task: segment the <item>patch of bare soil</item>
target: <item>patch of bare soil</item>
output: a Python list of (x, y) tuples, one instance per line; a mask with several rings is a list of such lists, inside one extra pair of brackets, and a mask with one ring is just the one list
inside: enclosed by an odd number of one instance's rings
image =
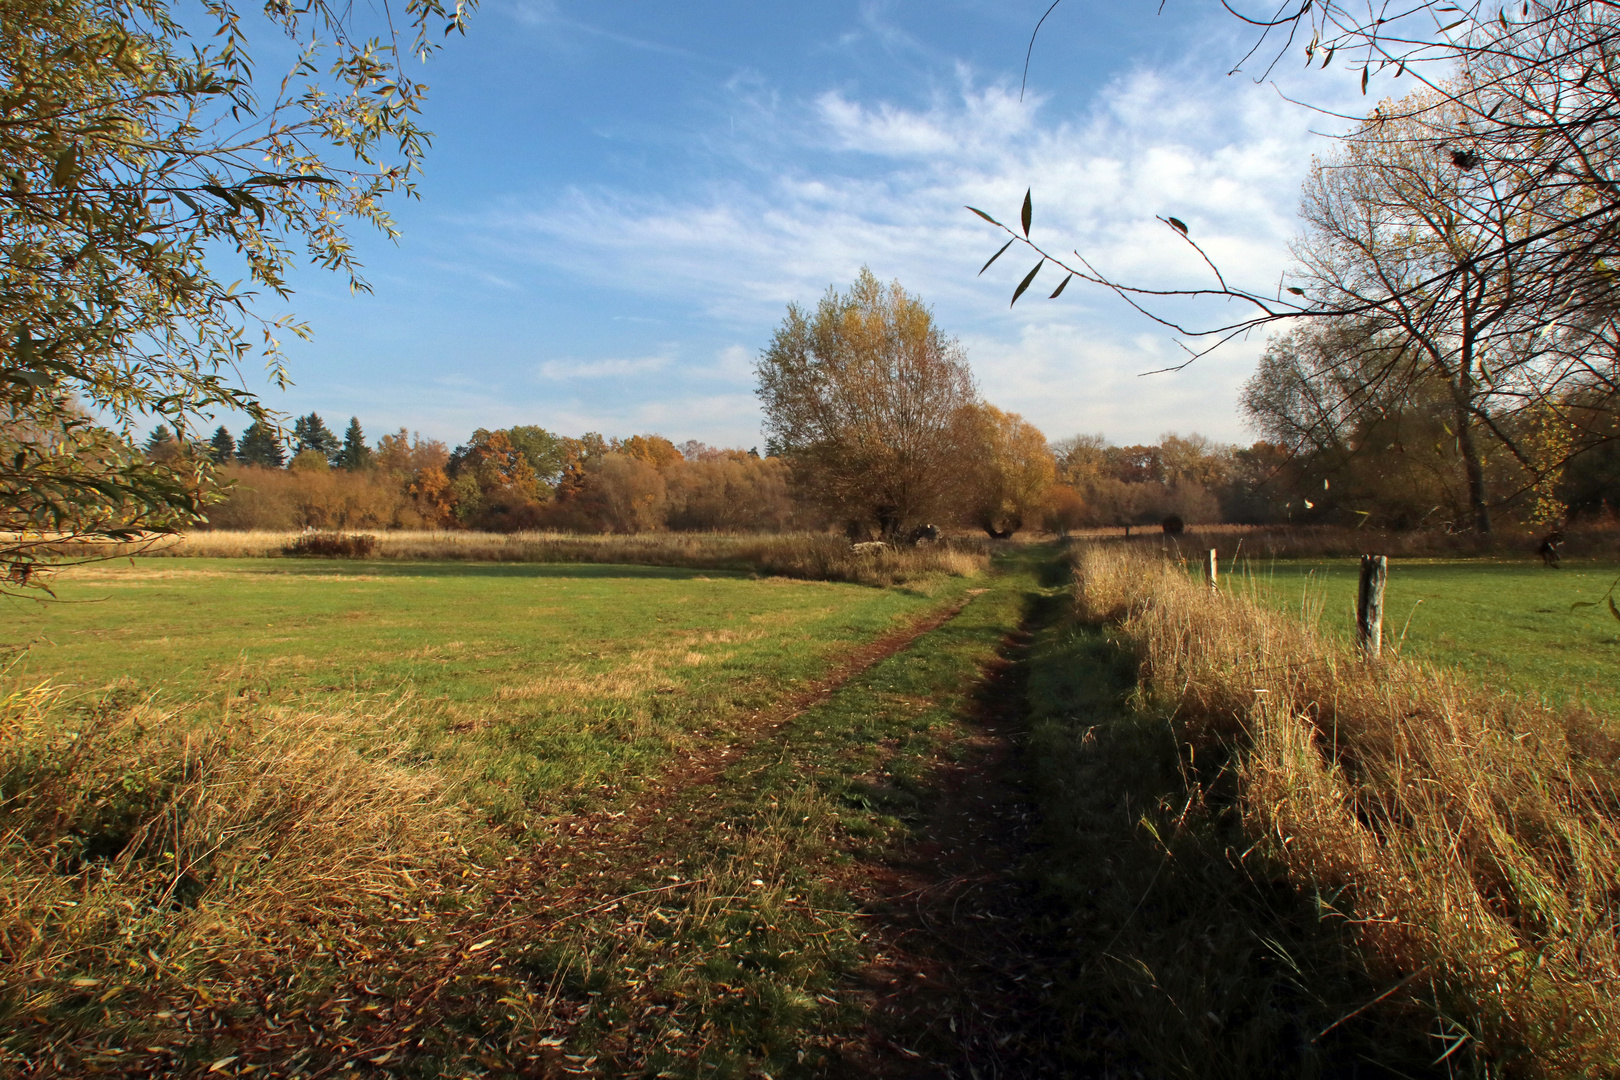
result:
[(1046, 992), (1051, 984), (1036, 927), (1039, 905), (1021, 870), (1031, 854), (1035, 813), (1019, 781), (1018, 748), (1025, 729), (1023, 659), (1029, 635), (1019, 632), (1005, 640), (999, 660), (983, 674), (966, 736), (955, 745), (954, 761), (939, 761), (934, 775), (935, 800), (914, 844), (879, 861), (859, 863), (845, 884), (871, 914), (870, 935), (880, 943), (871, 964), (857, 974), (870, 1017), (863, 1042), (842, 1048), (851, 1073), (879, 1077), (957, 1077), (977, 1079), (1065, 1075)]

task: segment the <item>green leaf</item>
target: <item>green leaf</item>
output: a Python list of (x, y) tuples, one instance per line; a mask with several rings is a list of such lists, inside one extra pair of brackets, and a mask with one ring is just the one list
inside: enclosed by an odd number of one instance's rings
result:
[(1028, 237), (1031, 225), (1032, 217), (1032, 199), (1031, 197), (1032, 189), (1027, 189), (1021, 212), (1021, 222), (1023, 231), (1026, 238)]
[(1004, 227), (995, 219), (983, 211), (971, 206), (964, 207), (979, 216), (988, 222), (999, 227)]
[(1599, 602), (1573, 602), (1570, 607), (1571, 614), (1578, 609), (1585, 608), (1595, 607), (1599, 606)]
[(1073, 275), (1071, 271), (1063, 280), (1055, 290), (1050, 294), (1049, 299), (1055, 299), (1061, 294)]
[(1010, 238), (1000, 249), (989, 258), (979, 272), (980, 276), (992, 264), (1011, 246), (1014, 240)]
[(1044, 256), (1025, 277), (1016, 289), (1011, 301), (1009, 307), (1016, 303), (1017, 299), (1026, 291), (1045, 262)]
[(52, 169), (51, 180), (52, 186), (58, 189), (69, 189), (75, 186), (79, 172), (78, 163), (78, 146), (69, 146), (57, 155)]

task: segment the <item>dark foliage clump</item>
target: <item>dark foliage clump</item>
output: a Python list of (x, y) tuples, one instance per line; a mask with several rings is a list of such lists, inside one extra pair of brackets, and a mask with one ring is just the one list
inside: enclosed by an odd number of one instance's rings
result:
[(378, 543), (377, 537), (367, 534), (311, 533), (301, 536), (283, 549), (285, 555), (305, 557), (369, 558), (375, 551)]

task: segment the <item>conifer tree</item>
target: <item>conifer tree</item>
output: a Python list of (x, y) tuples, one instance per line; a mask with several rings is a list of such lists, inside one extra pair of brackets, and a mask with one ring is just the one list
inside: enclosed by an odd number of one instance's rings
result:
[(285, 451), (278, 432), (264, 421), (256, 421), (245, 430), (238, 446), (238, 456), (243, 463), (271, 468), (282, 468), (285, 460)]
[(374, 459), (373, 451), (367, 446), (361, 425), (357, 417), (351, 417), (340, 448), (332, 458), (333, 464), (340, 468), (352, 471), (358, 471), (370, 467)]
[(293, 429), (294, 441), (292, 452), (294, 456), (307, 450), (312, 450), (333, 461), (339, 453), (340, 443), (337, 437), (327, 426), (319, 415), (312, 411), (309, 415), (296, 418)]
[(150, 433), (144, 445), (144, 450), (148, 457), (154, 459), (165, 456), (173, 456), (167, 453), (170, 444), (174, 442), (174, 436), (166, 425), (160, 424)]
[(231, 433), (224, 425), (217, 428), (210, 441), (209, 446), (210, 457), (215, 464), (228, 464), (236, 458), (236, 443)]

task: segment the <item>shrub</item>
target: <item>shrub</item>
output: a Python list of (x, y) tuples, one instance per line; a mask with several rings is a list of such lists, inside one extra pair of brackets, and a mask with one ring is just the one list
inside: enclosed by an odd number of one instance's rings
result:
[(310, 533), (300, 536), (282, 549), (289, 556), (303, 556), (357, 558), (368, 558), (376, 551), (378, 544), (377, 537), (367, 534)]

